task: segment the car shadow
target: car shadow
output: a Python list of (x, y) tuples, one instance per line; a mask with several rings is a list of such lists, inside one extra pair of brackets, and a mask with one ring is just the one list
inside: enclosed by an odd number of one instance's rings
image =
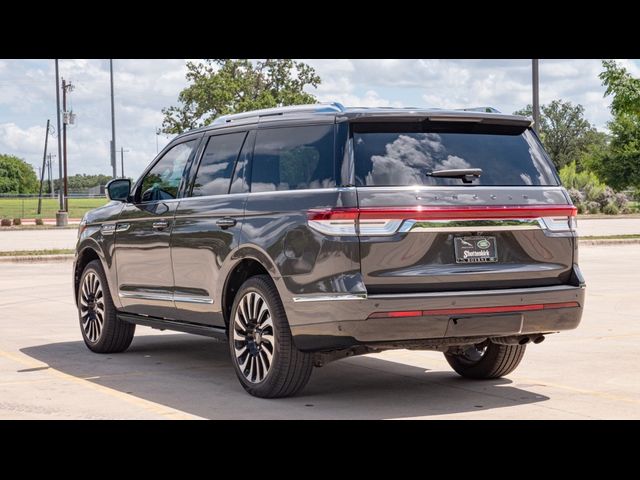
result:
[(376, 419), (426, 417), (492, 410), (545, 401), (548, 397), (514, 387), (508, 379), (489, 380), (480, 382), (462, 379), (451, 371), (428, 371), (423, 368), (369, 356), (346, 359), (315, 369), (308, 386), (296, 397), (281, 399), (258, 399), (247, 394), (240, 385), (231, 364), (226, 343), (191, 335), (166, 333), (157, 335), (137, 335), (127, 352), (116, 354), (94, 354), (80, 341), (45, 344), (21, 349), (24, 354), (47, 364), (55, 370), (194, 415), (212, 419)]

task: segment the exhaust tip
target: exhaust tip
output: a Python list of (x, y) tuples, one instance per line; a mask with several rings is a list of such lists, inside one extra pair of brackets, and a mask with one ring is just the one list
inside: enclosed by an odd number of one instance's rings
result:
[(545, 337), (544, 335), (540, 335), (534, 339), (533, 342), (534, 344), (538, 344), (542, 343), (545, 339)]
[(525, 336), (521, 338), (520, 339), (518, 342), (519, 345), (523, 345), (527, 344), (531, 341), (530, 337), (526, 336)]

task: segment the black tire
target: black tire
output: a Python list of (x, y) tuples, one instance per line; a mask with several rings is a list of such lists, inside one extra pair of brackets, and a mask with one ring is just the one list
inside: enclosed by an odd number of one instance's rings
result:
[[(82, 274), (78, 288), (77, 303), (81, 331), (84, 342), (91, 351), (98, 353), (115, 353), (125, 351), (131, 343), (135, 332), (135, 325), (118, 319), (116, 310), (111, 297), (107, 280), (102, 266), (99, 260), (94, 260), (87, 264)], [(89, 323), (84, 321), (83, 314), (87, 309), (82, 305), (83, 299), (83, 288), (86, 278), (92, 274), (99, 279), (102, 295), (98, 299), (102, 298), (102, 303), (94, 302), (103, 309), (102, 317), (103, 321), (98, 333), (85, 327)], [(97, 312), (89, 321), (97, 322)]]
[[(267, 275), (259, 275), (250, 278), (242, 285), (235, 297), (229, 322), (229, 346), (234, 369), (241, 384), (248, 393), (254, 396), (264, 398), (275, 398), (293, 396), (307, 384), (313, 369), (312, 355), (298, 350), (294, 344), (286, 314), (277, 290), (271, 278)], [(259, 295), (253, 314), (246, 315), (250, 320), (245, 323), (243, 311), (238, 312), (241, 302), (246, 298), (243, 308), (250, 304), (250, 299), (255, 299), (251, 292)], [(255, 382), (248, 379), (251, 362), (255, 362)], [(267, 313), (262, 318), (264, 323), (260, 323), (260, 315), (255, 310), (261, 310), (266, 302)], [(260, 340), (256, 340), (256, 331), (260, 333)], [(267, 336), (272, 340), (262, 339), (262, 335)], [(237, 355), (236, 350), (245, 352)], [(239, 312), (239, 317), (236, 325), (236, 316)], [(270, 362), (267, 355), (271, 351)]]
[[(526, 349), (526, 345), (505, 345), (488, 342), (486, 345), (486, 349), (479, 359), (474, 359), (471, 354), (458, 353), (454, 354), (450, 353), (445, 353), (445, 358), (453, 369), (460, 375), (467, 378), (478, 379), (493, 379), (502, 377), (514, 371), (521, 361)], [(468, 351), (475, 354), (476, 352)]]

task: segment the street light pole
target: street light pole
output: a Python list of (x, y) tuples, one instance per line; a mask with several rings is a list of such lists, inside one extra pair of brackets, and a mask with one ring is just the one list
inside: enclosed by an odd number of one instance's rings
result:
[(540, 127), (540, 116), (539, 93), (539, 70), (538, 59), (532, 59), (532, 90), (533, 98), (532, 107), (533, 113), (534, 127), (537, 133), (540, 133), (539, 129)]
[(115, 125), (114, 102), (114, 94), (113, 71), (113, 61), (114, 60), (110, 59), (110, 84), (111, 94), (110, 92), (111, 100), (111, 123), (112, 129), (111, 152), (111, 161), (113, 174), (113, 178), (117, 178), (117, 172), (116, 165), (117, 167), (116, 156), (116, 142)]

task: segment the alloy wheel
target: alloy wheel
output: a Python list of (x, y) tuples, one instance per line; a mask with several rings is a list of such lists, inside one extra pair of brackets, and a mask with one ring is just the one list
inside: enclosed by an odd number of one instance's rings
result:
[(256, 292), (249, 292), (241, 298), (235, 313), (232, 331), (235, 355), (239, 369), (247, 380), (252, 383), (260, 383), (265, 379), (271, 367), (275, 350), (274, 327), (270, 311), (264, 298)]
[(91, 271), (84, 276), (80, 294), (80, 315), (82, 324), (82, 328), (87, 338), (91, 343), (95, 343), (99, 340), (103, 329), (105, 314), (104, 294), (100, 280), (97, 274)]

